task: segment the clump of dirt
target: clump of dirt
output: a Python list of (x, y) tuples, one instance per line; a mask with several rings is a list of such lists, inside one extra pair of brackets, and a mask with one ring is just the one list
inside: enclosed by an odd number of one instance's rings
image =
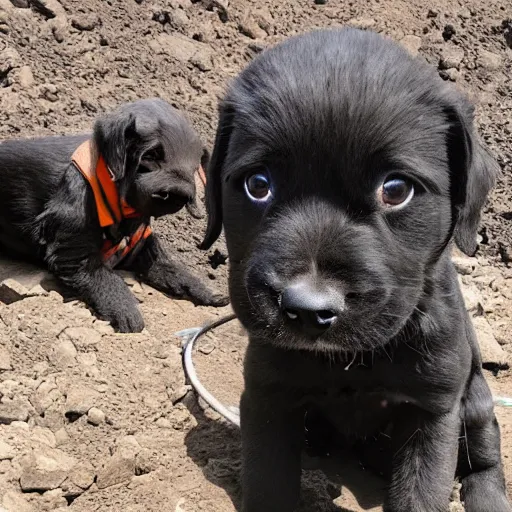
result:
[[(157, 95), (186, 111), (207, 144), (211, 146), (216, 128), (217, 102), (229, 80), (260, 51), (288, 36), (320, 27), (358, 26), (387, 34), (439, 69), (440, 76), (469, 93), (477, 106), (477, 126), (503, 171), (485, 212), (481, 231), (482, 245), (476, 258), (455, 257), (468, 308), (475, 320), (486, 363), (486, 373), (495, 394), (512, 395), (512, 378), (507, 368), (512, 328), (512, 79), (511, 9), (508, 0), (471, 0), (462, 4), (454, 0), (364, 0), (343, 1), (286, 0), (278, 3), (263, 0), (0, 0), (0, 138), (88, 132), (97, 116), (124, 102)], [(79, 302), (65, 302), (40, 274), (34, 273), (0, 285), (0, 294), (6, 303), (0, 305), (0, 505), (10, 512), (69, 511), (120, 511), (233, 512), (239, 504), (239, 435), (237, 429), (223, 422), (190, 391), (181, 367), (180, 342), (172, 333), (224, 315), (229, 309), (195, 308), (185, 301), (174, 301), (127, 277), (146, 318), (147, 328), (142, 334), (118, 335)], [(327, 461), (310, 461), (304, 474), (302, 511), (379, 510), (383, 482), (334, 457)], [(200, 377), (228, 405), (237, 402), (242, 385), (241, 371), (246, 339), (234, 322), (203, 338), (195, 357)], [(183, 213), (157, 221), (155, 228), (169, 249), (212, 285), (225, 290), (227, 273), (226, 250), (222, 239), (207, 254), (197, 250), (206, 223)], [(512, 481), (512, 414), (499, 407), (505, 467), (510, 488)], [(456, 499), (451, 505), (452, 512), (462, 508)]]

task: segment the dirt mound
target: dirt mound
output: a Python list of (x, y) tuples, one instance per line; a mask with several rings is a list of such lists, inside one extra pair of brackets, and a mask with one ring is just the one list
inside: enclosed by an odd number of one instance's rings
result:
[[(229, 79), (264, 48), (287, 36), (315, 28), (352, 25), (384, 32), (438, 68), (441, 76), (468, 92), (477, 104), (477, 125), (504, 170), (487, 208), (481, 232), (483, 244), (478, 258), (456, 260), (469, 309), (475, 318), (486, 361), (488, 378), (495, 394), (512, 395), (512, 378), (507, 368), (512, 322), (512, 224), (512, 12), (508, 0), (471, 0), (462, 6), (457, 1), (379, 0), (372, 1), (254, 0), (0, 0), (0, 138), (77, 133), (89, 130), (96, 116), (124, 102), (158, 95), (187, 112), (204, 139), (211, 145), (215, 130), (217, 100)], [(172, 334), (179, 329), (197, 325), (229, 311), (194, 307), (184, 301), (173, 301), (126, 276), (146, 317), (147, 329), (140, 335), (117, 335), (79, 302), (64, 302), (45, 275), (0, 264), (0, 281), (13, 276), (17, 281), (0, 284), (0, 294), (8, 304), (0, 305), (0, 505), (10, 512), (37, 512), (46, 510), (111, 511), (233, 512), (238, 504), (239, 434), (194, 398), (181, 369), (180, 342)], [(335, 457), (321, 461), (307, 461), (302, 511), (378, 510), (383, 483), (351, 463), (348, 473)], [(228, 405), (237, 402), (241, 387), (241, 366), (246, 341), (236, 324), (230, 323), (201, 341), (196, 360), (201, 379)], [(222, 239), (208, 254), (196, 250), (205, 223), (182, 213), (157, 223), (156, 228), (169, 248), (213, 286), (226, 287), (225, 249)], [(504, 456), (508, 480), (512, 484), (512, 413), (500, 407)], [(461, 510), (456, 499), (451, 510)]]

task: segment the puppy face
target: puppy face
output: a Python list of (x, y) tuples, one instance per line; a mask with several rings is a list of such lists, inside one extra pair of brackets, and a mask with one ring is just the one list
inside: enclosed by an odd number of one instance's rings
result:
[(473, 135), (471, 107), (428, 66), (410, 57), (401, 47), (375, 34), (351, 30), (322, 31), (291, 39), (258, 57), (235, 81), (222, 104), (216, 142), (209, 173), (207, 194), (209, 223), (203, 247), (211, 245), (224, 225), (231, 266), (230, 287), (233, 308), (250, 332), (280, 346), (312, 350), (338, 350), (350, 352), (373, 349), (393, 338), (412, 315), (419, 311), (435, 267), (444, 256), (453, 236), (465, 253), (474, 253), (480, 211), (496, 174), (496, 164)]
[(157, 217), (176, 212), (185, 206), (195, 215), (195, 184), (194, 175), (200, 166), (203, 150), (199, 138), (186, 118), (177, 110), (161, 99), (149, 99), (127, 104), (97, 122), (95, 126), (94, 135), (100, 151), (113, 173), (122, 197), (132, 206), (145, 215)]

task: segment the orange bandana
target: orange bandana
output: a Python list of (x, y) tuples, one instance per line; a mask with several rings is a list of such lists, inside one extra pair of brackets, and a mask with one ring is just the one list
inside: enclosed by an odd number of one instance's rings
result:
[(104, 241), (102, 249), (102, 255), (104, 263), (112, 268), (118, 265), (122, 260), (136, 249), (140, 249), (145, 241), (152, 233), (151, 226), (143, 222), (136, 228), (134, 232), (124, 237), (120, 240), (113, 241), (106, 236), (109, 229), (117, 227), (123, 219), (137, 218), (141, 215), (123, 200), (120, 199), (113, 176), (104, 159), (101, 155), (96, 157), (92, 142), (88, 140), (81, 144), (72, 155), (72, 162), (88, 182), (93, 192), (100, 226), (104, 229)]

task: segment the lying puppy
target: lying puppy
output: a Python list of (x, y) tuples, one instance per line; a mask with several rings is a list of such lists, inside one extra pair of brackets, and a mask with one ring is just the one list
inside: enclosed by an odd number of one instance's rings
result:
[(135, 298), (121, 278), (112, 271), (113, 266), (137, 271), (149, 285), (176, 297), (188, 297), (198, 304), (223, 305), (227, 302), (225, 298), (215, 295), (181, 265), (168, 259), (149, 227), (150, 218), (174, 213), (185, 207), (196, 215), (195, 193), (195, 174), (199, 169), (203, 152), (201, 142), (185, 117), (163, 100), (151, 99), (127, 104), (96, 122), (93, 134), (5, 141), (0, 144), (0, 177), (3, 184), (0, 190), (0, 250), (11, 255), (26, 257), (46, 264), (51, 271), (101, 315), (123, 332), (142, 331), (144, 323)]
[(392, 447), (390, 488), (384, 507), (385, 512), (446, 512), (455, 474), (461, 475), (466, 512), (510, 512), (500, 457), (500, 434), (489, 389), (482, 373), (479, 349), (450, 257), (452, 239), (468, 254), (474, 254), (481, 208), (497, 174), (497, 165), (475, 136), (472, 107), (427, 65), (409, 56), (403, 48), (373, 33), (350, 29), (335, 31), (321, 31), (291, 39), (262, 54), (234, 81), (221, 105), (219, 125), (207, 183), (209, 222), (203, 248), (210, 247), (224, 226), (230, 261), (230, 294), (234, 310), (249, 333), (250, 341), (245, 363), (245, 388), (241, 404), (244, 512), (293, 512), (299, 497), (305, 414), (321, 414), (348, 442), (390, 431)]

